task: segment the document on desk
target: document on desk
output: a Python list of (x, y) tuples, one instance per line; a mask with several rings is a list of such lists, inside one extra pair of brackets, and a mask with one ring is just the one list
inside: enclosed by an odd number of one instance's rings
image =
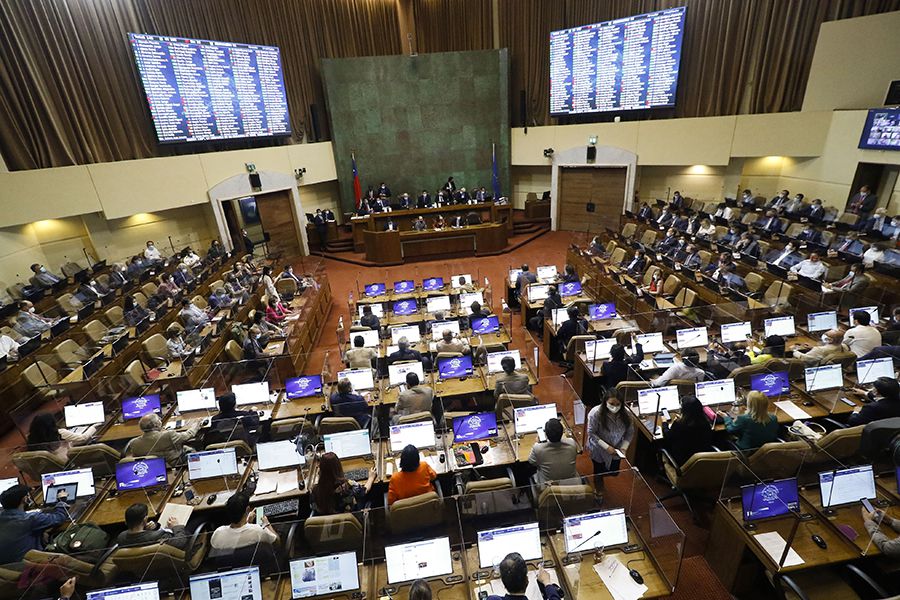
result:
[[(753, 535), (756, 540), (769, 555), (776, 564), (780, 561), (785, 549), (786, 541), (778, 532), (769, 532)], [(793, 548), (790, 548), (782, 566), (786, 567), (799, 565), (805, 562)]]
[(257, 484), (254, 495), (262, 495), (274, 492), (276, 491), (278, 483), (278, 472), (266, 472), (264, 471), (259, 473)]
[(648, 589), (646, 585), (636, 583), (629, 573), (629, 569), (614, 556), (608, 555), (599, 563), (594, 565), (594, 569), (615, 600), (635, 600), (642, 597)]
[(777, 401), (773, 404), (791, 417), (791, 418), (797, 420), (810, 419), (813, 417), (800, 407), (790, 401), (784, 400), (786, 401)]
[(297, 471), (291, 470), (292, 471), (277, 472), (277, 493), (282, 494), (293, 491), (298, 490), (299, 488)]
[(158, 520), (160, 527), (167, 527), (167, 522), (170, 517), (175, 517), (178, 525), (185, 525), (193, 512), (193, 506), (189, 505), (177, 504), (170, 502), (165, 505), (165, 506)]

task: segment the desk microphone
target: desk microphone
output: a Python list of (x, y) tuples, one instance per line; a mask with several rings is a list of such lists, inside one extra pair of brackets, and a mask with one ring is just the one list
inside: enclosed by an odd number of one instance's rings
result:
[(589, 541), (598, 536), (602, 531), (598, 529), (596, 532), (584, 540), (579, 544), (571, 551), (567, 553), (567, 557), (572, 554), (576, 552)]

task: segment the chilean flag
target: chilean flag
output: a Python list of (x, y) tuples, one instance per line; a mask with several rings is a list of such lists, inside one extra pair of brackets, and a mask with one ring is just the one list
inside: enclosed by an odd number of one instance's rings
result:
[(352, 168), (355, 205), (357, 209), (359, 208), (362, 194), (358, 171), (354, 153), (351, 153)]

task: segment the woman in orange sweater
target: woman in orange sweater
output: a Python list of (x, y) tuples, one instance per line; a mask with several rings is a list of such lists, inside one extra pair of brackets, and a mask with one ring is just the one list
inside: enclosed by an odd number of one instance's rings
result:
[(394, 474), (390, 480), (388, 494), (388, 504), (392, 505), (395, 501), (434, 491), (433, 482), (437, 479), (437, 474), (428, 463), (420, 461), (419, 450), (411, 443), (402, 450), (400, 458), (400, 471)]

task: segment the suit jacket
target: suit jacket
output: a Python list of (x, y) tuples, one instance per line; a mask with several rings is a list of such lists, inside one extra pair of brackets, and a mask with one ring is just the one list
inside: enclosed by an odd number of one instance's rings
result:
[(654, 215), (652, 209), (648, 206), (640, 209), (637, 214), (638, 218), (643, 219), (652, 219)]
[(487, 193), (484, 191), (478, 190), (475, 194), (475, 199), (479, 202), (484, 202), (486, 199)]
[(659, 252), (666, 253), (674, 247), (678, 240), (677, 236), (667, 236), (660, 240), (657, 245), (657, 249)]
[(770, 222), (770, 217), (764, 217), (756, 221), (755, 225), (765, 231), (772, 233), (779, 233), (782, 231), (783, 223), (776, 217), (772, 217)]
[(496, 374), (494, 378), (495, 385), (494, 394), (494, 399), (498, 398), (500, 394), (506, 393), (511, 394), (529, 394), (531, 391), (527, 375), (514, 371), (511, 375), (504, 372)]
[(376, 193), (379, 195), (383, 194), (388, 197), (392, 196), (390, 188), (385, 185), (386, 186), (380, 186)]
[(735, 250), (743, 254), (758, 258), (760, 253), (759, 243), (755, 240), (751, 240), (749, 243), (744, 246), (740, 247), (735, 246)]
[(891, 218), (886, 216), (873, 216), (861, 221), (859, 229), (865, 231), (875, 230), (880, 232), (883, 231), (885, 225), (889, 225), (891, 222)]
[(392, 222), (385, 223), (383, 230), (386, 231), (392, 231), (399, 230), (397, 224)]
[(335, 215), (334, 212), (329, 209), (327, 209), (322, 213), (326, 221), (336, 221)]
[(736, 242), (740, 237), (740, 233), (736, 231), (733, 235), (730, 231), (725, 233), (722, 237), (720, 241), (725, 244), (732, 244)]
[(867, 194), (864, 199), (860, 193), (856, 193), (851, 199), (848, 205), (848, 209), (853, 209), (857, 204), (860, 207), (854, 211), (860, 214), (867, 214), (873, 211), (877, 203), (877, 196), (871, 193)]
[(684, 267), (690, 270), (694, 270), (700, 267), (701, 263), (701, 259), (698, 253), (695, 252), (685, 258), (683, 263)]
[(137, 438), (133, 438), (126, 446), (124, 454), (128, 456), (157, 456), (164, 457), (169, 465), (177, 463), (181, 458), (184, 452), (184, 445), (196, 435), (201, 424), (199, 421), (187, 431), (181, 432), (166, 430), (145, 432)]
[(562, 481), (579, 477), (576, 467), (576, 459), (578, 452), (574, 440), (570, 438), (564, 438), (557, 442), (534, 443), (528, 461), (537, 468), (534, 480), (538, 483), (545, 483), (551, 481)]
[(450, 218), (449, 225), (451, 227), (462, 227), (466, 225), (466, 221), (464, 217), (459, 215), (457, 215)]
[(800, 241), (805, 241), (813, 243), (819, 243), (821, 240), (821, 234), (818, 230), (814, 229), (807, 230), (809, 231), (804, 230), (797, 234), (796, 239)]
[(43, 287), (50, 287), (61, 280), (61, 278), (53, 274), (49, 272), (38, 272), (33, 278), (37, 283)]
[(700, 223), (699, 219), (689, 219), (686, 223), (685, 231), (692, 235), (696, 234), (700, 227)]
[[(628, 258), (622, 263), (622, 267), (626, 268), (629, 274), (639, 273), (643, 272), (646, 265), (646, 258), (642, 256), (635, 260), (634, 258)], [(633, 262), (634, 260), (634, 265), (630, 266)]]
[(673, 196), (672, 201), (671, 199), (670, 204), (673, 208), (680, 209), (684, 204), (684, 196)]
[(417, 197), (416, 204), (417, 208), (425, 208), (431, 204), (431, 198), (429, 194), (422, 194)]
[(811, 204), (800, 213), (808, 217), (812, 221), (820, 221), (824, 216), (824, 207), (821, 205), (813, 205)]
[(674, 214), (670, 212), (664, 212), (657, 217), (657, 223), (662, 226), (667, 226), (674, 221)]
[(676, 229), (682, 231), (686, 231), (688, 224), (688, 219), (682, 217), (678, 217), (673, 220), (672, 226)]
[(429, 386), (419, 385), (400, 392), (395, 409), (396, 416), (404, 416), (420, 412), (430, 412), (432, 409), (432, 404), (434, 396), (434, 392)]
[(399, 202), (399, 206), (404, 209), (408, 209), (412, 205), (414, 201), (411, 198), (407, 197), (400, 197)]

